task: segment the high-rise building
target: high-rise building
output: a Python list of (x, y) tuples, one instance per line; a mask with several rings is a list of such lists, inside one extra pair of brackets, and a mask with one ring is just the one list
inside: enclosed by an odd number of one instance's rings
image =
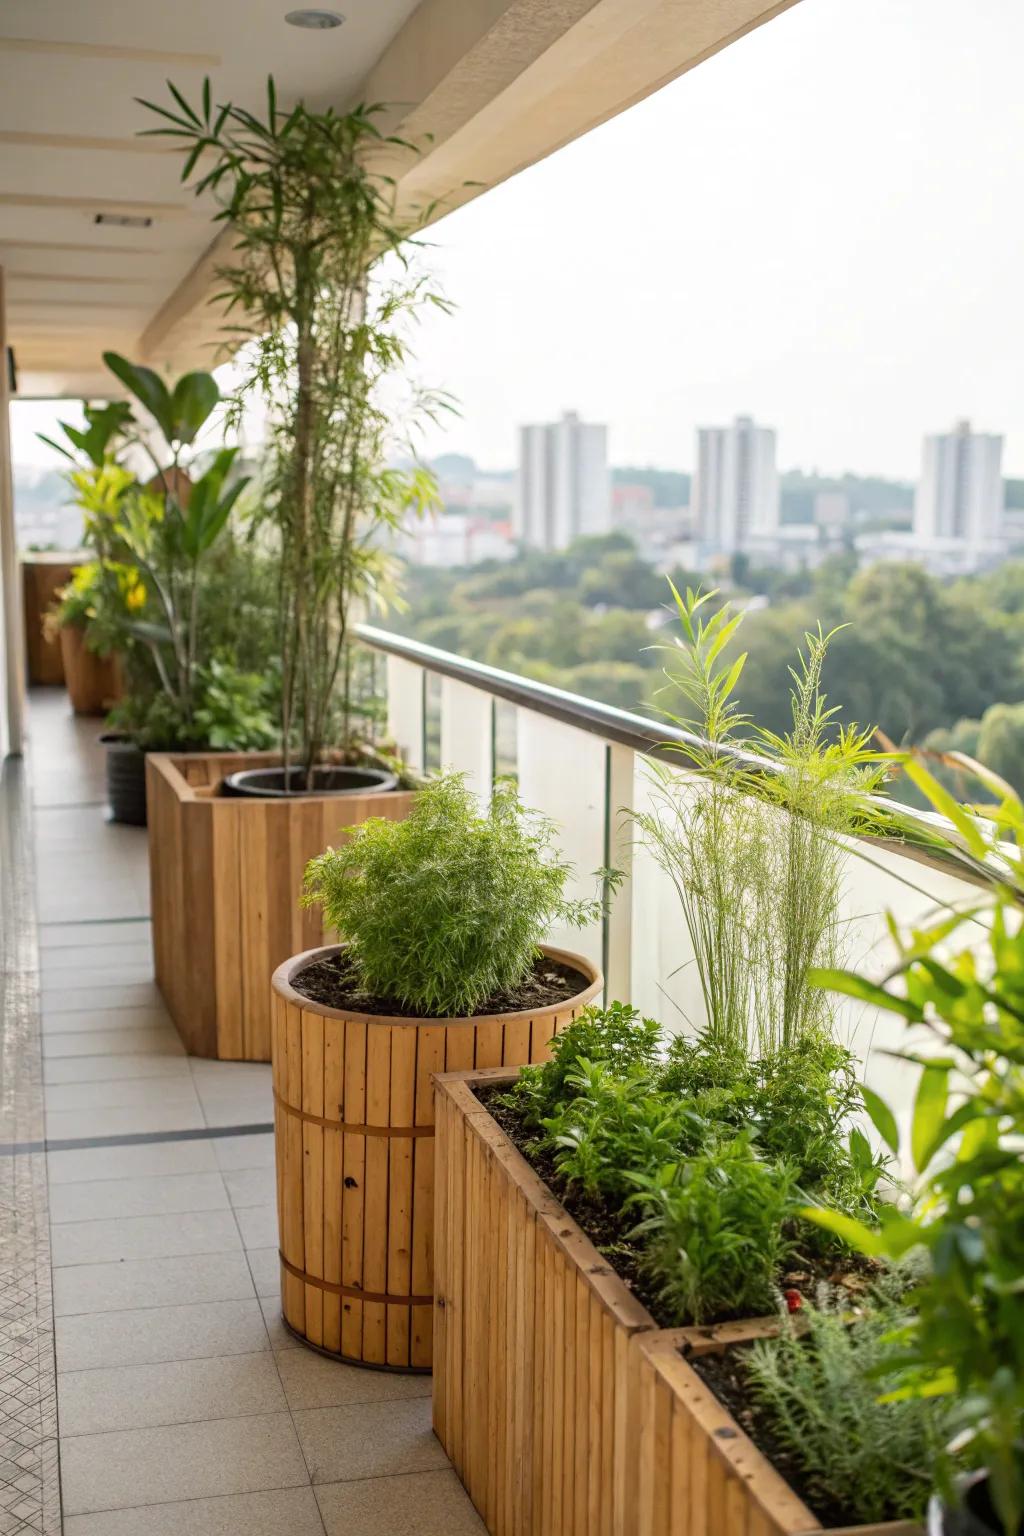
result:
[(779, 489), (776, 462), (776, 434), (774, 429), (757, 426), (751, 417), (738, 416), (731, 426), (698, 428), (696, 464), (691, 501), (697, 539), (716, 550), (731, 551), (745, 547), (751, 537), (775, 535), (779, 526)]
[(581, 422), (576, 412), (566, 412), (558, 423), (521, 426), (514, 523), (516, 535), (526, 546), (546, 550), (561, 550), (582, 535), (607, 533), (611, 528), (611, 499), (607, 452), (607, 426)]
[(997, 435), (972, 432), (968, 421), (959, 421), (949, 433), (926, 436), (923, 443), (922, 468), (915, 499), (914, 532), (918, 538), (959, 540), (975, 546), (999, 540), (1003, 532), (1004, 494), (1001, 466), (1003, 438)]

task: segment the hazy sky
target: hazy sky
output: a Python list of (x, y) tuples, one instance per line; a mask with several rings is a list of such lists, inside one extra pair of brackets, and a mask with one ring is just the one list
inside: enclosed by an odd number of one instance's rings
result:
[[(566, 408), (609, 423), (611, 461), (692, 467), (694, 426), (749, 412), (778, 429), (780, 465), (915, 476), (923, 432), (944, 429), (959, 415), (1007, 436), (1006, 471), (1024, 476), (1022, 248), (1024, 191), (1024, 7), (1016, 0), (802, 0), (798, 5), (640, 105), (436, 225), (430, 259), (458, 313), (426, 322), (418, 340), (419, 374), (460, 398), (463, 417), (429, 440), (429, 448), (469, 452), (489, 468), (513, 463), (518, 422), (550, 418)], [(16, 423), (17, 456), (38, 459), (24, 423)]]

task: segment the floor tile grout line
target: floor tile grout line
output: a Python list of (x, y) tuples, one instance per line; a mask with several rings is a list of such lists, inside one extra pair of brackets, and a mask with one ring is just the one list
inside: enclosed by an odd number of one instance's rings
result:
[(183, 1143), (191, 1141), (223, 1140), (246, 1135), (264, 1135), (273, 1133), (273, 1122), (249, 1122), (220, 1126), (206, 1124), (202, 1126), (161, 1132), (135, 1132), (115, 1134), (105, 1137), (43, 1138), (33, 1141), (0, 1143), (0, 1157), (26, 1155), (39, 1152), (52, 1153), (66, 1151), (114, 1149), (120, 1147)]
[(77, 1512), (74, 1518), (87, 1518), (95, 1515), (129, 1513), (138, 1510), (155, 1509), (183, 1504), (193, 1504), (224, 1499), (252, 1497), (265, 1494), (294, 1492), (308, 1486), (314, 1495), (322, 1523), (323, 1519), (316, 1490), (347, 1486), (352, 1483), (386, 1482), (401, 1478), (445, 1476), (454, 1474), (454, 1469), (450, 1466), (406, 1470), (309, 1484), (285, 1484), (278, 1487), (246, 1490), (242, 1492), (194, 1495), (176, 1499), (153, 1501), (144, 1504), (107, 1506)]

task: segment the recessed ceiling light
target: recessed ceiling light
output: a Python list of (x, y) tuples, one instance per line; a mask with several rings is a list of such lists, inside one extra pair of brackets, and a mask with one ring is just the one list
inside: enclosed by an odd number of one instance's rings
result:
[(299, 9), (287, 13), (285, 19), (287, 23), (296, 27), (307, 29), (322, 30), (333, 29), (341, 26), (345, 19), (343, 15), (333, 11), (318, 9)]
[(98, 225), (113, 226), (125, 228), (148, 228), (152, 226), (154, 220), (151, 216), (96, 213), (94, 223)]

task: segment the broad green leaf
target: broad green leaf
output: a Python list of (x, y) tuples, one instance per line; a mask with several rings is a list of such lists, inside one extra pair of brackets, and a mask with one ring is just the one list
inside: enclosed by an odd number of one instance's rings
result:
[(170, 403), (171, 425), (170, 441), (188, 445), (192, 443), (220, 400), (219, 387), (211, 374), (197, 371), (183, 375), (175, 384)]
[(880, 1256), (885, 1251), (880, 1232), (865, 1226), (851, 1217), (833, 1209), (824, 1207), (803, 1207), (799, 1214), (809, 1221), (837, 1235), (851, 1247), (871, 1256)]
[(919, 1007), (909, 1000), (890, 993), (882, 987), (852, 972), (829, 968), (811, 968), (808, 972), (808, 981), (811, 986), (838, 992), (898, 1014), (912, 1022), (919, 1022), (923, 1016)]
[(911, 1130), (911, 1149), (915, 1168), (920, 1173), (926, 1168), (940, 1139), (946, 1119), (949, 1069), (948, 1065), (928, 1064), (922, 1070), (914, 1106)]
[(152, 416), (169, 442), (173, 440), (173, 421), (170, 393), (162, 378), (153, 370), (133, 363), (117, 353), (105, 352), (102, 357), (106, 365)]
[(861, 1088), (865, 1109), (873, 1124), (892, 1153), (897, 1156), (899, 1152), (899, 1133), (896, 1119), (888, 1105), (876, 1092), (864, 1083)]

